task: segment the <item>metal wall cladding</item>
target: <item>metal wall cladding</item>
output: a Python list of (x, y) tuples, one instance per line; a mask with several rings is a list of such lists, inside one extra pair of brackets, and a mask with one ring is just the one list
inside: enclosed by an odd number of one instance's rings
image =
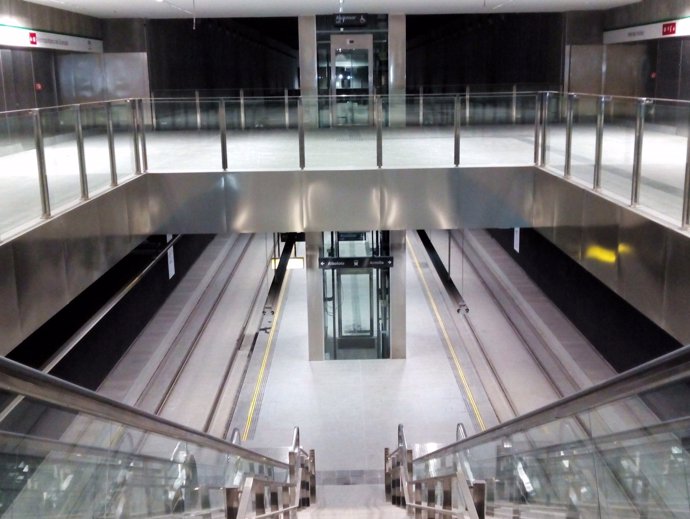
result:
[(108, 53), (103, 55), (104, 79), (106, 99), (148, 98), (150, 94), (147, 55), (144, 51), (137, 53)]
[(385, 228), (381, 226), (381, 178), (379, 170), (358, 170), (345, 172), (325, 171), (304, 171), (303, 177), (304, 231), (353, 231)]
[(602, 90), (602, 86), (604, 47), (603, 45), (571, 45), (569, 48), (569, 75), (568, 79), (569, 83), (568, 88), (571, 92), (596, 94), (600, 94)]
[(5, 355), (15, 344), (19, 343), (22, 337), (20, 315), (16, 282), (13, 244), (10, 242), (0, 246), (0, 279), (0, 354)]
[(302, 171), (282, 171), (280, 172), (246, 172), (225, 174), (225, 199), (227, 211), (227, 226), (230, 231), (243, 232), (260, 232), (270, 229), (274, 232), (301, 232), (304, 228), (303, 200), (302, 195)]
[(682, 343), (690, 343), (690, 321), (687, 317), (690, 303), (690, 235), (653, 220), (634, 209), (622, 206), (591, 190), (542, 170), (537, 170), (535, 177), (534, 226), (537, 230), (638, 310)]
[(690, 307), (690, 238), (685, 234), (670, 231), (667, 233), (666, 274), (664, 289), (663, 320), (662, 327), (684, 344), (690, 344), (690, 320), (687, 315)]
[(148, 174), (150, 194), (149, 201), (149, 211), (154, 232), (165, 233), (227, 233), (226, 208), (224, 194), (224, 175), (219, 173), (176, 173), (174, 174)]
[[(147, 218), (129, 217), (130, 210), (148, 212), (148, 204), (142, 209), (141, 200), (148, 202), (148, 183), (146, 177), (136, 177), (118, 188), (104, 193), (21, 234), (9, 242), (0, 245), (0, 270), (3, 274), (0, 281), (0, 354), (5, 355), (26, 338), (140, 243), (142, 237), (151, 233)], [(131, 222), (145, 222), (140, 229)], [(140, 231), (141, 235), (131, 233), (133, 229)]]

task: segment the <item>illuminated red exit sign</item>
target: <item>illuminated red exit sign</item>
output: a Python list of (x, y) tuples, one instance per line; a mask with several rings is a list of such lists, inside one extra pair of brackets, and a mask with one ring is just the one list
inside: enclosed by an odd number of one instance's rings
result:
[(676, 22), (671, 22), (673, 23), (667, 23), (663, 24), (662, 29), (662, 35), (664, 36), (668, 36), (675, 35), (676, 33), (677, 26)]

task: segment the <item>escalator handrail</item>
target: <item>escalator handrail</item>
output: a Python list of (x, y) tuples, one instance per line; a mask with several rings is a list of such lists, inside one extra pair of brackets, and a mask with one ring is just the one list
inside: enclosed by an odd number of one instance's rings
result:
[(81, 413), (140, 430), (192, 443), (202, 447), (237, 456), (244, 459), (284, 469), (290, 468), (287, 463), (273, 459), (224, 440), (121, 403), (94, 392), (20, 364), (0, 356), (0, 389), (54, 405), (60, 408)]
[(467, 449), (519, 433), (602, 406), (615, 401), (630, 397), (686, 379), (690, 376), (690, 344), (675, 351), (648, 362), (586, 389), (474, 435), (417, 458), (414, 462), (422, 462), (438, 458), (461, 449)]

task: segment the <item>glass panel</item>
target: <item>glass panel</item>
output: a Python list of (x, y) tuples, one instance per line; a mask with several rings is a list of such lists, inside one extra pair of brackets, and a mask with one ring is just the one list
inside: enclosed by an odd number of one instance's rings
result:
[(240, 171), (288, 169), (299, 169), (297, 98), (287, 98), (287, 104), (284, 97), (272, 98), (244, 98), (244, 130), (242, 130), (241, 106), (237, 99), (226, 100), (226, 119), (228, 127), (227, 142), (229, 169)]
[(82, 128), (84, 137), (84, 151), (89, 191), (90, 195), (110, 186), (110, 159), (108, 146), (107, 123), (107, 114), (105, 105), (83, 105), (81, 109)]
[[(148, 162), (149, 170), (184, 171), (217, 171), (222, 169), (219, 121), (219, 100), (153, 100), (153, 128), (146, 133)], [(235, 113), (231, 108), (230, 113), (232, 122)]]
[(133, 176), (136, 171), (135, 157), (133, 135), (132, 106), (130, 102), (122, 101), (124, 102), (112, 102), (112, 109), (113, 124), (117, 177), (120, 180)]
[(339, 98), (329, 96), (318, 99), (318, 106), (322, 127), (314, 128), (317, 117), (315, 112), (316, 104), (313, 100), (305, 100), (305, 160), (307, 169), (355, 169), (376, 167), (376, 130), (373, 124), (373, 115), (370, 124), (347, 126), (342, 119), (339, 126), (338, 114), (344, 111), (361, 114), (357, 117), (358, 122), (365, 113), (373, 112), (373, 99), (368, 96), (348, 96)]
[(574, 108), (571, 160), (571, 175), (573, 179), (581, 180), (589, 187), (593, 187), (593, 179), (595, 159), (597, 114), (598, 98), (594, 96), (588, 96), (578, 95), (575, 101)]
[(550, 169), (557, 172), (562, 175), (565, 169), (566, 118), (567, 114), (567, 97), (560, 94), (550, 93), (548, 98), (546, 136), (546, 152), (545, 165)]
[(46, 167), (52, 214), (59, 212), (61, 207), (79, 200), (81, 196), (79, 176), (79, 167), (75, 128), (76, 110), (74, 106), (44, 109), (40, 111), (42, 121), (45, 150)]
[(537, 98), (535, 94), (517, 94), (515, 97), (511, 95), (470, 95), (469, 102), (464, 97), (462, 111), (463, 124), (460, 139), (460, 166), (513, 165), (528, 165), (534, 163), (534, 111)]
[(34, 135), (33, 113), (29, 112), (11, 112), (2, 115), (0, 119), (0, 180), (2, 184), (0, 191), (0, 239), (4, 239), (6, 233), (30, 221), (40, 217), (42, 213)]
[(631, 197), (632, 175), (633, 167), (637, 102), (633, 99), (626, 99), (614, 98), (606, 104), (602, 150), (601, 181), (602, 190), (617, 196), (625, 203), (630, 203)]
[(654, 104), (647, 105), (643, 140), (642, 169), (639, 201), (641, 205), (663, 214), (678, 224), (681, 220), (683, 191), (688, 140), (690, 113), (690, 105), (664, 101), (655, 101)]
[(429, 96), (421, 97), (417, 96), (394, 96), (388, 99), (384, 108), (389, 124), (383, 129), (383, 167), (390, 168), (431, 167), (452, 167), (454, 159), (454, 108), (455, 98), (451, 96)]

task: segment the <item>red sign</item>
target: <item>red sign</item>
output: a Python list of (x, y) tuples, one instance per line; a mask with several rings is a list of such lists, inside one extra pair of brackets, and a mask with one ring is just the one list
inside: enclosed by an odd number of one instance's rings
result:
[(662, 35), (664, 36), (668, 36), (675, 35), (676, 33), (676, 22), (671, 22), (673, 23), (667, 23), (663, 24), (662, 29)]
[(33, 45), (37, 45), (38, 43), (37, 38), (37, 34), (34, 32), (30, 32), (32, 33), (29, 33), (30, 44)]

